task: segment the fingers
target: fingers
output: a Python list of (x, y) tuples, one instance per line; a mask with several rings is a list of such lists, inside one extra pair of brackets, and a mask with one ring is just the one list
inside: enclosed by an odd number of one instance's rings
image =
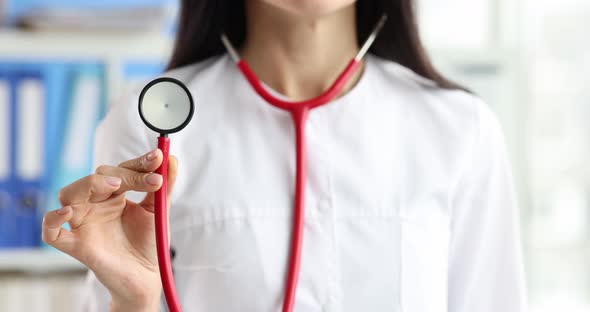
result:
[(62, 206), (66, 206), (80, 203), (101, 201), (110, 197), (112, 193), (120, 188), (122, 181), (119, 177), (96, 174), (92, 174), (74, 182), (60, 190), (58, 197)]
[(163, 159), (162, 151), (158, 149), (155, 149), (137, 158), (125, 161), (121, 163), (118, 167), (120, 167), (140, 172), (152, 172), (156, 170), (161, 163)]
[(172, 193), (176, 181), (178, 170), (178, 161), (176, 157), (175, 156), (171, 156), (169, 157), (168, 166), (168, 180), (167, 193), (168, 195)]
[(74, 240), (73, 234), (62, 227), (62, 225), (70, 220), (73, 215), (73, 210), (71, 206), (66, 206), (58, 210), (52, 211), (45, 214), (42, 224), (42, 240), (49, 245), (69, 254), (74, 250), (73, 246)]
[(96, 171), (98, 174), (103, 175), (117, 177), (121, 179), (121, 186), (113, 194), (120, 194), (127, 191), (150, 192), (154, 192), (159, 189), (162, 183), (162, 176), (155, 173), (138, 172), (130, 169), (119, 167), (102, 165), (98, 167)]
[[(173, 190), (175, 183), (178, 171), (178, 161), (176, 157), (171, 155), (168, 161), (168, 180), (167, 191), (168, 203), (170, 200), (170, 196)], [(145, 209), (150, 212), (154, 212), (154, 193), (149, 193), (140, 205)]]

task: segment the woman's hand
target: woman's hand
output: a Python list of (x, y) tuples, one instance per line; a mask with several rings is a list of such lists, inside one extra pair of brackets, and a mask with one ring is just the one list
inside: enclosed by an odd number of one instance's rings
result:
[[(67, 186), (60, 191), (59, 198), (62, 208), (55, 211), (48, 212), (43, 219), (42, 233), (43, 241), (77, 259), (93, 271), (98, 279), (112, 293), (112, 310), (133, 311), (156, 311), (159, 304), (161, 288), (156, 252), (154, 220), (154, 192), (161, 187), (163, 177), (153, 172), (161, 163), (163, 158), (161, 150), (157, 149), (148, 154), (122, 163), (118, 167), (104, 165), (97, 168), (96, 173), (81, 179)], [(176, 178), (178, 162), (172, 155), (169, 160), (168, 175), (168, 194), (172, 189)], [(136, 203), (125, 198), (125, 191), (149, 192), (143, 201)], [(71, 232), (61, 227), (66, 221), (71, 225)]]

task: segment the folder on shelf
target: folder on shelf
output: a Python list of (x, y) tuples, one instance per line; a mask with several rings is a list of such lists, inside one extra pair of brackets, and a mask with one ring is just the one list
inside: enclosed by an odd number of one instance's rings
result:
[(104, 111), (104, 98), (102, 90), (102, 77), (100, 68), (88, 65), (87, 66), (82, 65), (75, 70), (71, 84), (70, 98), (68, 102), (68, 112), (66, 116), (61, 156), (61, 160), (58, 166), (59, 173), (58, 178), (62, 180), (57, 183), (63, 186), (90, 173), (92, 166), (92, 152), (94, 131)]
[(14, 185), (15, 189), (13, 198), (15, 211), (15, 219), (17, 242), (17, 247), (38, 247), (40, 243), (40, 219), (43, 209), (46, 172), (44, 158), (46, 153), (45, 134), (46, 125), (45, 120), (45, 88), (40, 70), (38, 71), (16, 72), (14, 83), (14, 117), (13, 121), (16, 125), (13, 135), (14, 140), (13, 151), (15, 162), (14, 170), (15, 176)]
[(8, 72), (0, 72), (0, 248), (7, 248), (14, 245), (15, 235), (15, 231), (13, 219), (14, 210), (13, 203), (13, 175), (12, 171), (13, 165), (12, 150), (12, 111), (14, 104), (12, 98), (12, 79)]
[(60, 30), (93, 31), (99, 30), (118, 31), (139, 31), (154, 30), (162, 28), (170, 14), (168, 8), (164, 6), (137, 6), (139, 7), (127, 8), (108, 9), (102, 8), (51, 8), (33, 9), (22, 16), (18, 23), (26, 27), (41, 30)]
[(57, 193), (60, 188), (89, 173), (92, 168), (92, 151), (94, 130), (105, 111), (104, 66), (98, 62), (44, 62), (8, 60), (0, 62), (0, 248), (37, 247), (41, 245), (40, 237), (41, 217), (45, 211), (59, 208)]
[[(45, 166), (48, 179), (46, 181), (51, 182), (49, 177), (53, 177), (56, 173), (56, 169), (60, 154), (60, 146), (64, 132), (64, 127), (65, 117), (67, 113), (67, 105), (69, 88), (69, 82), (71, 79), (71, 64), (63, 62), (50, 62), (40, 64), (42, 68), (43, 77), (46, 93), (46, 97), (45, 118), (46, 122), (45, 137), (46, 148), (45, 155)], [(59, 208), (48, 201), (46, 209), (51, 210)], [(56, 194), (48, 193), (50, 198), (58, 196)]]
[[(69, 0), (0, 0), (0, 4), (4, 1), (6, 5), (5, 14), (5, 24), (12, 25), (19, 24), (44, 29), (51, 28), (51, 29), (67, 27), (77, 25), (76, 31), (89, 29), (98, 30), (106, 30), (110, 29), (121, 30), (133, 30), (144, 31), (150, 28), (155, 28), (159, 25), (165, 25), (174, 24), (175, 10), (178, 6), (176, 0), (112, 0), (90, 1)], [(139, 28), (143, 25), (148, 27)], [(72, 30), (71, 27), (65, 30)]]

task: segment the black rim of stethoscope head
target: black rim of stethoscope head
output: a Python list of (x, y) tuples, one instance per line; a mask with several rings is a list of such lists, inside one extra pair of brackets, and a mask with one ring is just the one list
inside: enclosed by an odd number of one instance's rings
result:
[[(168, 77), (161, 77), (153, 80), (146, 85), (142, 90), (139, 97), (138, 106), (139, 114), (141, 119), (147, 127), (156, 132), (164, 136), (170, 134), (175, 133), (181, 130), (187, 126), (191, 120), (193, 116), (194, 112), (194, 103), (192, 95), (188, 89), (181, 81), (174, 78)], [(176, 84), (182, 88), (188, 96), (190, 105), (189, 115), (188, 113), (186, 120), (177, 127), (170, 129), (161, 129), (151, 124), (145, 117), (142, 110), (142, 104), (144, 96), (149, 89), (154, 85), (161, 82), (170, 82)]]

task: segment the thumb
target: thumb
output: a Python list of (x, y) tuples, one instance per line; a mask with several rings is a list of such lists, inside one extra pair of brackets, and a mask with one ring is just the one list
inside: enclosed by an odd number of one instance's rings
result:
[[(172, 193), (176, 181), (178, 170), (178, 161), (176, 157), (171, 155), (168, 160), (168, 169), (167, 200), (167, 204), (170, 208), (170, 196)], [(156, 193), (152, 192), (147, 194), (143, 201), (140, 204), (144, 209), (150, 212), (154, 212), (155, 204), (155, 194)]]

